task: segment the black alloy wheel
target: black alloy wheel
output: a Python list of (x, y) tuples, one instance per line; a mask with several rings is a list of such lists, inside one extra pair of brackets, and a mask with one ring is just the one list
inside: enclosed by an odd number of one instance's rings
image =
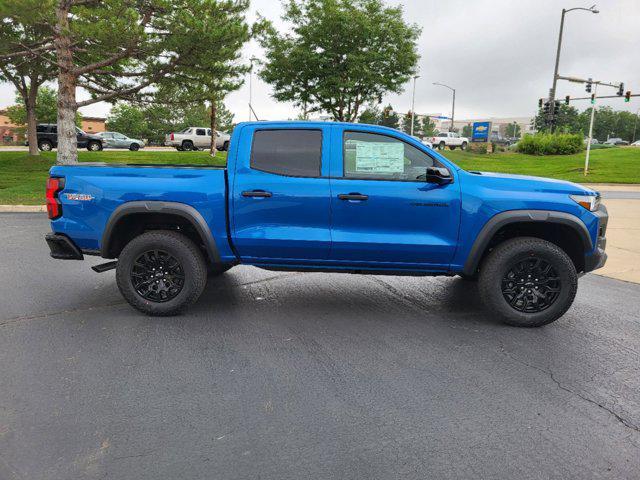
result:
[(550, 263), (538, 257), (531, 257), (513, 264), (503, 277), (501, 285), (503, 297), (513, 309), (525, 313), (537, 313), (545, 310), (555, 302), (559, 295), (562, 287), (559, 275)]
[(133, 263), (130, 274), (132, 284), (136, 292), (143, 298), (150, 301), (159, 303), (166, 302), (173, 299), (179, 294), (183, 287), (185, 282), (185, 276), (183, 267), (177, 259), (165, 251), (161, 250), (153, 250), (142, 253)]

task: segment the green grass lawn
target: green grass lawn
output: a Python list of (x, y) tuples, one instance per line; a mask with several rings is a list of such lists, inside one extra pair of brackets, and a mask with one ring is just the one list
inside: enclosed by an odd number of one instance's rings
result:
[(539, 176), (567, 180), (580, 183), (633, 183), (640, 184), (640, 148), (621, 148), (600, 149), (591, 151), (589, 175), (585, 177), (583, 173), (585, 157), (585, 152), (572, 155), (546, 156), (533, 156), (510, 152), (491, 154), (481, 154), (456, 150), (443, 152), (445, 156), (464, 169)]
[[(584, 153), (565, 156), (532, 156), (515, 153), (478, 154), (456, 150), (443, 152), (445, 156), (465, 169), (532, 175), (562, 179), (584, 183), (640, 183), (640, 148), (611, 148), (591, 151), (591, 172), (586, 178), (582, 173), (584, 162)], [(55, 162), (55, 151), (31, 158), (26, 152), (4, 152), (0, 150), (0, 204), (43, 204), (45, 184), (49, 169)], [(200, 152), (156, 151), (148, 150), (135, 152), (123, 151), (79, 152), (79, 162), (140, 163), (223, 165), (226, 161), (226, 154), (220, 151), (214, 160), (206, 151)]]
[[(36, 156), (30, 156), (25, 152), (4, 152), (0, 151), (0, 204), (20, 204), (31, 205), (44, 204), (45, 186), (49, 169), (55, 162), (55, 152), (49, 152)], [(169, 164), (173, 163), (181, 164), (223, 165), (226, 163), (226, 152), (218, 152), (215, 159), (210, 156), (208, 151), (190, 152), (166, 151), (106, 151), (97, 152), (79, 151), (79, 162), (135, 163), (148, 164), (156, 163)]]

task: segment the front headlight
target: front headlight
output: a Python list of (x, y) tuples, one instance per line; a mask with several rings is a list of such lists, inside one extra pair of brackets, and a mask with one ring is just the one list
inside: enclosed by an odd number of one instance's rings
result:
[(594, 195), (570, 195), (570, 198), (583, 207), (588, 210), (593, 212), (593, 211), (597, 210), (600, 204), (600, 197), (599, 193)]

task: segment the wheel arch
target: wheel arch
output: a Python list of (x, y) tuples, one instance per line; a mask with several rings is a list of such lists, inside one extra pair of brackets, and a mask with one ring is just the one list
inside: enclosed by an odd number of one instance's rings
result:
[(463, 268), (463, 274), (470, 276), (474, 275), (487, 253), (493, 248), (507, 239), (519, 236), (533, 236), (550, 241), (564, 250), (570, 257), (579, 272), (584, 270), (585, 253), (592, 250), (593, 246), (591, 238), (585, 225), (578, 217), (564, 212), (540, 210), (516, 210), (499, 213), (493, 217), (484, 225), (473, 244)]
[(132, 201), (120, 205), (111, 215), (104, 229), (101, 242), (101, 256), (105, 258), (116, 258), (129, 241), (145, 231), (172, 228), (180, 231), (203, 248), (204, 252), (210, 261), (214, 263), (220, 263), (220, 256), (215, 241), (208, 225), (198, 210), (189, 205), (177, 202), (151, 201)]

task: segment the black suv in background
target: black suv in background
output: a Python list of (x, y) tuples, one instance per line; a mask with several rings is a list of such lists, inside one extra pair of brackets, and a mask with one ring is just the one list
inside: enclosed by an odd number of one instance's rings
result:
[[(51, 151), (52, 149), (57, 147), (57, 124), (39, 124), (37, 127), (37, 136), (38, 148), (43, 151)], [(99, 135), (87, 134), (76, 126), (77, 136), (77, 144), (79, 148), (86, 148), (90, 151), (100, 151), (103, 147), (102, 139)], [(28, 146), (28, 141), (24, 143)]]

